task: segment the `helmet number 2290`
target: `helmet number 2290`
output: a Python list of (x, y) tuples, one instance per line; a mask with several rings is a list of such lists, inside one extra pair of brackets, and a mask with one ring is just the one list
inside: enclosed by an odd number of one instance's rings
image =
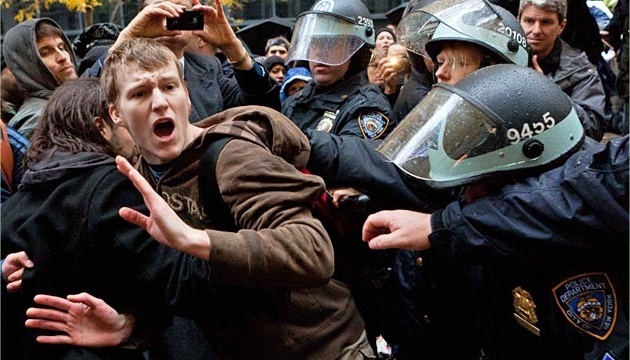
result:
[(543, 121), (539, 122), (529, 123), (524, 123), (521, 129), (511, 128), (507, 130), (507, 137), (511, 142), (511, 144), (515, 144), (523, 140), (530, 138), (535, 135), (539, 134), (548, 129), (555, 126), (555, 119), (551, 116), (549, 112), (547, 112), (541, 116)]

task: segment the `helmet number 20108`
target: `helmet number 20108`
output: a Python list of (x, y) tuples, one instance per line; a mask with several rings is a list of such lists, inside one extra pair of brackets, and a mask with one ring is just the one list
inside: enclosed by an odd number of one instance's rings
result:
[(509, 38), (516, 40), (521, 46), (526, 47), (527, 47), (527, 44), (526, 37), (522, 35), (519, 31), (515, 31), (515, 30), (501, 23), (497, 25), (497, 31), (502, 34), (503, 34)]

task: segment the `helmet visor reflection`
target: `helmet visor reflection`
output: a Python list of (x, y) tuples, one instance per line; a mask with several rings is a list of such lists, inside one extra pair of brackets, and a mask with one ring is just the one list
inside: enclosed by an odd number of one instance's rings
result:
[(401, 20), (397, 28), (399, 43), (409, 51), (422, 56), (429, 58), (429, 56), (425, 49), (426, 43), (431, 40), (440, 22), (441, 21), (430, 14), (423, 12), (416, 12), (410, 14)]
[(428, 181), (452, 181), (475, 172), (475, 169), (470, 167), (473, 162), (469, 160), (506, 145), (497, 143), (497, 132), (500, 132), (494, 121), (476, 107), (458, 95), (444, 88), (438, 87), (432, 90), (407, 116), (383, 142), (377, 149), (405, 172), (414, 177)]
[(294, 30), (290, 49), (286, 59), (288, 63), (299, 60), (315, 62), (333, 66), (342, 64), (352, 57), (366, 42), (365, 38), (366, 34), (366, 28), (330, 15), (320, 14), (305, 14), (298, 19)]

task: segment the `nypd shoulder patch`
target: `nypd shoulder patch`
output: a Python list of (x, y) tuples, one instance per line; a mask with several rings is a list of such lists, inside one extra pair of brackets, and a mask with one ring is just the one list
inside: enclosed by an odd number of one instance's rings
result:
[(389, 119), (383, 114), (379, 112), (373, 111), (372, 112), (362, 113), (359, 115), (358, 120), (359, 126), (364, 137), (370, 139), (375, 139), (380, 137), (384, 133), (387, 128), (389, 124)]
[(566, 279), (552, 289), (553, 295), (557, 304), (562, 311), (566, 319), (575, 327), (579, 330), (601, 340), (605, 340), (611, 333), (616, 322), (617, 306), (617, 301), (615, 291), (606, 273), (585, 273)]

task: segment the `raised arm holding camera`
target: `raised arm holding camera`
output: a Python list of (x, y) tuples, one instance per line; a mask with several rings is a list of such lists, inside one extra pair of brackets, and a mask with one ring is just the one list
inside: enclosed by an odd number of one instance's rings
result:
[[(254, 63), (247, 51), (232, 29), (223, 11), (221, 0), (215, 0), (215, 7), (203, 5), (197, 0), (192, 0), (192, 10), (203, 13), (203, 30), (193, 30), (192, 33), (200, 37), (205, 41), (219, 49), (225, 54), (234, 68), (240, 70), (249, 70), (253, 68)], [(114, 46), (127, 39), (138, 37), (146, 37), (151, 38), (176, 36), (187, 30), (169, 30), (165, 25), (166, 19), (182, 18), (183, 13), (190, 14), (190, 2), (174, 0), (149, 3), (120, 34)], [(180, 28), (185, 28), (186, 21), (179, 21)], [(198, 18), (193, 16), (188, 18), (196, 20)]]
[[(215, 8), (203, 5), (197, 0), (143, 0), (136, 16), (121, 33), (113, 47), (118, 46), (123, 40), (133, 38), (154, 38), (174, 52), (182, 64), (192, 106), (189, 121), (194, 123), (229, 108), (246, 105), (262, 105), (276, 109), (280, 109), (279, 87), (269, 76), (263, 65), (253, 61), (231, 28), (222, 10), (221, 1), (215, 1)], [(188, 45), (199, 38), (225, 54), (233, 70), (233, 76), (225, 75), (221, 62), (216, 56), (188, 51)], [(98, 63), (88, 71), (89, 76), (100, 77), (100, 67)], [(175, 28), (190, 29), (200, 27), (204, 30), (175, 30)], [(100, 63), (104, 63), (105, 57)]]

